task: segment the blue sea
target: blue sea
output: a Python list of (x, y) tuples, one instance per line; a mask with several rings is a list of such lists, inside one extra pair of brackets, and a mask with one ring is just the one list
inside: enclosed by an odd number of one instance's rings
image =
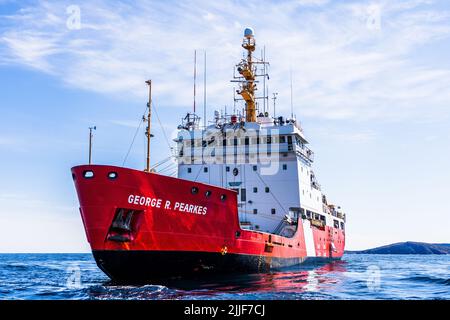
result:
[(286, 269), (263, 274), (216, 276), (204, 277), (197, 279), (173, 279), (169, 281), (162, 279), (163, 284), (157, 282), (135, 285), (114, 283), (98, 269), (94, 260), (90, 254), (0, 254), (0, 300), (19, 299), (43, 299), (47, 300), (58, 299), (182, 299), (301, 299), (450, 299), (450, 255), (368, 255), (346, 254), (342, 260), (329, 263), (315, 264), (306, 264)]

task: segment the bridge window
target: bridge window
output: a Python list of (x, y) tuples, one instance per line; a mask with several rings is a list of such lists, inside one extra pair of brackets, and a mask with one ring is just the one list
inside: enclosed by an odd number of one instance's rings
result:
[(287, 164), (283, 164), (282, 166), (283, 170), (287, 170)]
[(226, 166), (226, 172), (230, 172), (230, 167), (228, 166)]
[(257, 209), (253, 209), (253, 214), (257, 214), (258, 210)]
[(265, 192), (267, 193), (271, 192), (270, 191), (269, 187), (265, 187)]
[(255, 187), (253, 189), (253, 193), (257, 193), (258, 189), (259, 188)]
[(253, 165), (253, 171), (257, 171), (257, 165)]
[(192, 172), (192, 168), (188, 167), (187, 169), (187, 173), (191, 173)]
[(271, 213), (272, 215), (276, 214), (276, 209), (274, 208), (271, 209)]
[(285, 143), (286, 141), (286, 137), (284, 136), (280, 136), (280, 143)]
[(203, 171), (206, 173), (208, 172), (208, 167), (204, 167)]

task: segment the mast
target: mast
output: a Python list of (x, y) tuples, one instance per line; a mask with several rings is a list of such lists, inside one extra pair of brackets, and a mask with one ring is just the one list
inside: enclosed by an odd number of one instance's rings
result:
[(89, 165), (92, 163), (92, 141), (93, 135), (92, 131), (95, 130), (96, 130), (96, 126), (92, 126), (94, 127), (89, 127), (89, 163), (88, 161)]
[(254, 37), (253, 30), (247, 27), (244, 31), (244, 37), (242, 47), (247, 50), (247, 59), (242, 61), (237, 69), (240, 74), (244, 77), (245, 81), (241, 83), (241, 87), (239, 93), (246, 102), (246, 122), (256, 122), (256, 113), (255, 92), (256, 88), (255, 81), (255, 71), (253, 66), (252, 53), (255, 49), (256, 46)]
[(145, 172), (150, 172), (150, 141), (152, 136), (151, 131), (151, 108), (152, 100), (151, 91), (152, 81), (148, 80), (144, 82), (149, 86), (149, 97), (147, 105), (148, 109), (148, 113), (146, 118), (144, 115), (144, 121), (147, 121), (147, 126), (145, 134), (147, 138), (147, 148), (146, 165)]

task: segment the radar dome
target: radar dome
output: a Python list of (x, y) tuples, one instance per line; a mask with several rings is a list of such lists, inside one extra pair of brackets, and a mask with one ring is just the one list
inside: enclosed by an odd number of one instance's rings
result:
[(244, 37), (249, 38), (253, 37), (254, 36), (254, 32), (252, 28), (245, 28), (244, 33)]

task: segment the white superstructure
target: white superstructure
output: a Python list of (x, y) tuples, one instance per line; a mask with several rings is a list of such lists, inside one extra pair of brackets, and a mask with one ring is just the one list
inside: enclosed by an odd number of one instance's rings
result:
[(240, 82), (241, 86), (238, 92), (245, 102), (246, 112), (245, 117), (239, 114), (223, 115), (216, 111), (213, 123), (206, 127), (200, 127), (200, 118), (192, 113), (188, 113), (179, 127), (180, 131), (176, 140), (177, 144), (178, 178), (205, 183), (226, 188), (234, 189), (237, 193), (240, 223), (242, 228), (283, 235), (289, 237), (295, 230), (294, 224), (300, 221), (305, 224), (326, 225), (344, 229), (345, 216), (338, 207), (328, 204), (312, 168), (314, 154), (310, 148), (298, 120), (271, 116), (266, 110), (258, 113), (259, 107), (254, 94), (258, 76), (266, 76), (265, 72), (258, 75), (257, 65), (266, 67), (263, 60), (252, 60), (251, 54), (255, 45), (253, 33), (246, 30), (243, 46), (249, 53), (247, 59), (242, 60), (236, 67), (241, 76), (235, 77), (235, 82)]

